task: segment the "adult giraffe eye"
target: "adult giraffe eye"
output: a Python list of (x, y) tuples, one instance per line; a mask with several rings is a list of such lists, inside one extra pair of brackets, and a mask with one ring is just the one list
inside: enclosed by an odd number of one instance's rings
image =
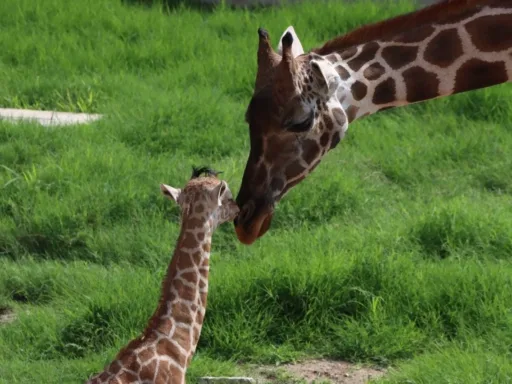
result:
[(306, 132), (310, 130), (313, 124), (314, 120), (314, 110), (311, 110), (309, 114), (307, 115), (305, 119), (299, 122), (290, 122), (292, 123), (286, 125), (285, 127), (287, 131), (295, 133), (301, 133)]

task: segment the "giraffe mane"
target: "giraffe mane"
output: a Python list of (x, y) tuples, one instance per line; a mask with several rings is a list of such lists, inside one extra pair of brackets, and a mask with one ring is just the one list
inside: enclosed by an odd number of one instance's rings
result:
[(359, 45), (382, 38), (385, 36), (394, 35), (415, 28), (419, 26), (436, 22), (442, 22), (452, 17), (475, 8), (490, 5), (499, 5), (507, 0), (443, 0), (418, 10), (382, 21), (362, 26), (347, 33), (330, 40), (320, 47), (312, 50), (313, 53), (324, 55), (337, 51), (343, 50), (353, 46)]
[(222, 171), (217, 171), (213, 169), (208, 166), (204, 166), (198, 167), (192, 166), (193, 170), (192, 174), (191, 179), (194, 179), (199, 177), (203, 174), (204, 174), (209, 177), (217, 177), (218, 174), (222, 173)]

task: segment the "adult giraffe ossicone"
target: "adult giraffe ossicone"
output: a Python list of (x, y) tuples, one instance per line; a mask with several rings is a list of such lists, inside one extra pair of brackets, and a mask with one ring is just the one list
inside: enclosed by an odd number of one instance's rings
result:
[(293, 187), (299, 183), (318, 165), (325, 153), (336, 147), (352, 121), (382, 110), (509, 82), (512, 77), (512, 0), (444, 0), (431, 6), (381, 22), (364, 26), (326, 43), (321, 47), (305, 54), (292, 26), (282, 35), (277, 53), (272, 49), (268, 32), (259, 28), (258, 67), (254, 93), (246, 113), (250, 134), (250, 151), (237, 200), (241, 211), (235, 222), (236, 233), (241, 243), (250, 244), (266, 233), (270, 225), (275, 204)]

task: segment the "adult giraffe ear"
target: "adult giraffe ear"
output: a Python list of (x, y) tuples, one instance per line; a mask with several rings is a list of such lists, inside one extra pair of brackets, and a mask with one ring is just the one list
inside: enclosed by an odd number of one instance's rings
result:
[(215, 187), (214, 187), (212, 191), (212, 195), (213, 199), (217, 199), (218, 205), (219, 206), (221, 206), (224, 198), (227, 194), (230, 194), (230, 192), (226, 182), (222, 179), (219, 184)]
[(285, 35), (289, 32), (292, 36), (293, 37), (293, 41), (291, 49), (293, 57), (294, 58), (300, 55), (304, 54), (304, 50), (300, 41), (295, 31), (293, 26), (289, 26), (283, 33), (280, 38), (277, 50), (277, 53), (282, 56), (282, 40)]
[(168, 198), (178, 203), (179, 196), (181, 195), (181, 189), (172, 187), (165, 184), (161, 184), (160, 187), (162, 194)]
[(324, 60), (317, 60), (313, 59), (310, 63), (314, 76), (316, 77), (323, 91), (329, 99), (333, 94), (334, 94), (340, 85), (341, 85), (342, 81), (338, 73), (331, 64)]

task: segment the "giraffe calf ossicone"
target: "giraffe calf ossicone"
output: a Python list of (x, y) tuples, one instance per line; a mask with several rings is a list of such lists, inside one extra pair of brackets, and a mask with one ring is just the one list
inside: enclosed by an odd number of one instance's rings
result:
[(86, 384), (125, 384), (129, 383), (166, 384), (185, 384), (185, 375), (198, 343), (206, 310), (210, 251), (213, 232), (222, 223), (234, 220), (239, 211), (226, 182), (220, 180), (216, 177), (218, 173), (207, 168), (194, 169), (192, 177), (183, 189), (176, 188), (163, 184), (160, 187), (163, 194), (177, 203), (181, 209), (181, 229), (175, 250), (163, 281), (159, 304), (142, 334), (123, 347), (112, 362), (105, 369), (88, 380)]

